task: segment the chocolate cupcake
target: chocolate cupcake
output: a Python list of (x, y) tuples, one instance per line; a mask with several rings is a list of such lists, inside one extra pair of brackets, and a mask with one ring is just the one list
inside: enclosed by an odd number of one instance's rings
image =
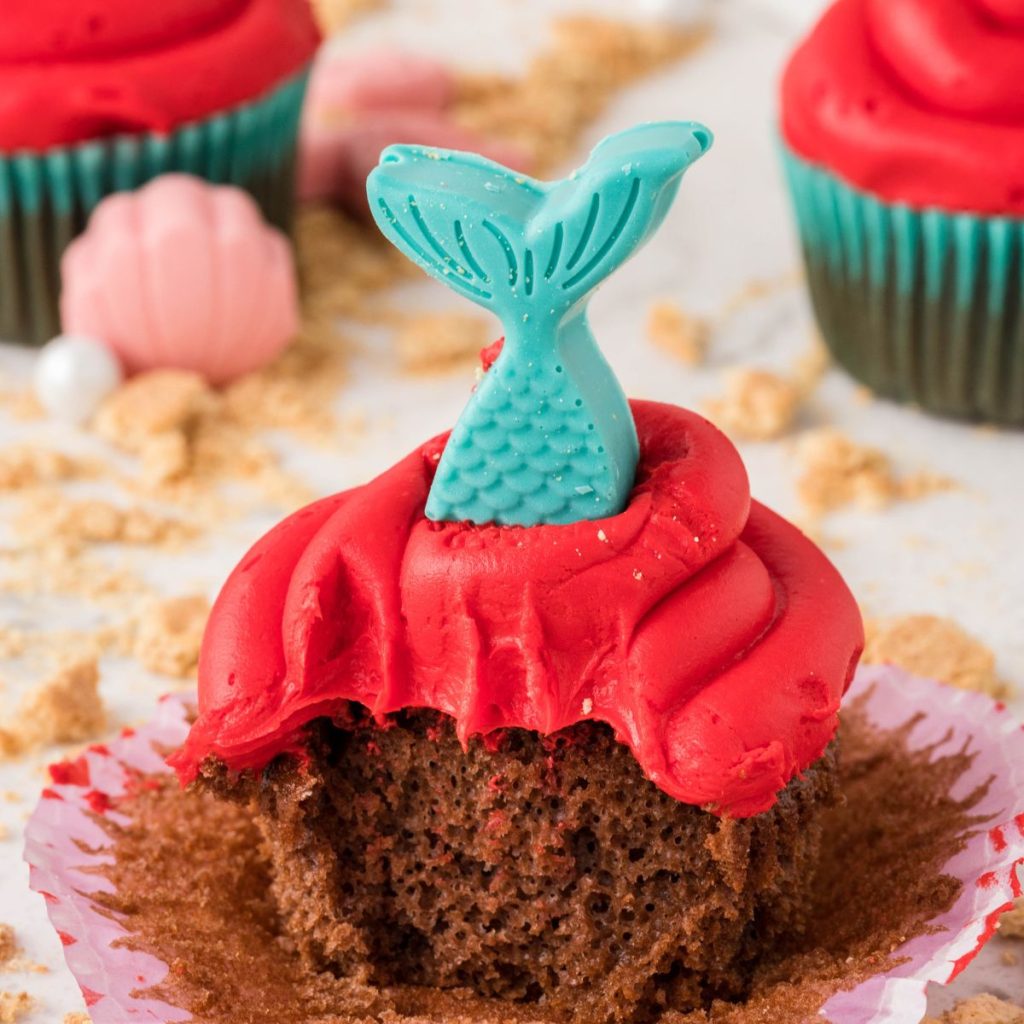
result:
[(239, 185), (252, 193), (272, 222), (286, 227), (292, 205), (294, 156), (299, 115), (308, 66), (320, 38), (306, 0), (177, 0), (171, 5), (98, 0), (69, 7), (58, 0), (17, 1), (4, 11), (4, 34), (0, 44), (0, 337), (41, 343), (58, 331), (59, 258), (66, 245), (83, 227), (90, 211), (107, 193), (135, 187), (165, 171), (184, 171), (213, 181)]
[(824, 339), (840, 363), (877, 393), (943, 414), (1017, 425), (1024, 423), (1024, 144), (1020, 66), (1024, 56), (1024, 9), (1014, 0), (838, 0), (791, 58), (782, 82), (782, 127), (784, 160), (803, 245), (812, 299)]
[(256, 544), (231, 575), (212, 612), (201, 655), (199, 715), (172, 762), (182, 779), (252, 807), (273, 863), (273, 892), (290, 937), (314, 969), (384, 987), (407, 984), (536, 1006), (543, 1019), (637, 1022), (745, 995), (758, 959), (783, 935), (801, 929), (825, 812), (834, 802), (838, 711), (864, 641), (857, 605), (827, 558), (799, 531), (751, 499), (744, 466), (730, 442), (703, 418), (674, 406), (626, 401), (586, 327), (586, 300), (602, 279), (640, 246), (662, 219), (686, 167), (710, 145), (710, 133), (695, 124), (645, 125), (603, 142), (576, 176), (548, 185), (466, 154), (392, 146), (370, 179), (370, 204), (383, 231), (420, 265), (501, 317), (508, 333), (455, 430), (420, 447), (376, 480), (295, 513)]

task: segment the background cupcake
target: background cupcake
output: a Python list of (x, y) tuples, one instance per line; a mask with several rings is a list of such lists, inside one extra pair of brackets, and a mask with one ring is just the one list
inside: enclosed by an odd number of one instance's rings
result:
[(4, 10), (4, 32), (0, 42), (0, 337), (41, 341), (57, 332), (58, 257), (99, 200), (111, 192), (134, 187), (164, 171), (179, 170), (244, 187), (253, 194), (272, 223), (286, 225), (291, 208), (295, 138), (308, 65), (320, 38), (306, 0), (168, 0), (156, 5), (120, 0), (95, 0), (69, 8), (60, 0), (16, 0)]
[(938, 412), (1011, 424), (1024, 424), (1024, 321), (1020, 310), (1024, 278), (1024, 100), (1019, 72), (1024, 60), (1024, 5), (1016, 0), (838, 0), (790, 60), (782, 85), (782, 125), (784, 158), (804, 248), (812, 297), (824, 339), (842, 364), (877, 392)]

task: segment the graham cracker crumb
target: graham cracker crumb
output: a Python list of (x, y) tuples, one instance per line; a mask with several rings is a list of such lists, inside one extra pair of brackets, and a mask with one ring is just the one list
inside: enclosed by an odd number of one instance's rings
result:
[(195, 595), (153, 601), (147, 608), (140, 619), (133, 652), (143, 666), (153, 672), (179, 678), (186, 678), (192, 674), (197, 666), (203, 633), (210, 609), (209, 603), (204, 596)]
[(115, 543), (176, 548), (196, 534), (196, 528), (180, 520), (160, 515), (140, 506), (122, 507), (100, 499), (72, 500), (56, 492), (45, 491), (34, 493), (23, 506), (15, 521), (15, 527), (21, 539), (34, 544), (59, 544), (68, 552), (74, 552), (89, 544), (100, 543)]
[(397, 350), (403, 370), (416, 374), (425, 374), (445, 371), (475, 358), (490, 340), (489, 324), (484, 318), (470, 314), (454, 313), (420, 313), (410, 317), (397, 334)]
[(78, 477), (89, 475), (91, 469), (87, 463), (57, 451), (42, 449), (27, 445), (16, 445), (0, 450), (0, 491), (13, 491), (45, 484), (69, 480)]
[(865, 621), (866, 643), (863, 660), (867, 664), (894, 664), (915, 675), (936, 679), (958, 688), (981, 692), (997, 698), (1008, 696), (1012, 688), (996, 674), (995, 657), (992, 651), (951, 619), (924, 614), (905, 616), (886, 620), (870, 619)]
[(752, 440), (768, 440), (780, 437), (790, 430), (796, 418), (804, 393), (797, 383), (768, 371), (740, 367), (727, 376), (725, 397), (706, 402), (706, 410), (710, 418), (726, 432), (738, 438)]
[(0, 759), (20, 756), (32, 750), (53, 744), (83, 742), (94, 739), (101, 734), (107, 723), (106, 711), (98, 692), (99, 674), (96, 657), (84, 657), (61, 668), (53, 677), (25, 696), (12, 721), (0, 727)]
[(10, 924), (0, 923), (0, 972), (18, 972), (45, 973), (49, 970), (44, 966), (28, 959), (21, 955), (21, 950), (17, 940), (14, 928)]
[(0, 991), (0, 1024), (15, 1024), (33, 1008), (33, 1001), (27, 992), (20, 992)]
[(66, 1013), (63, 1019), (63, 1024), (91, 1024), (91, 1020), (87, 1013), (80, 1012)]
[(898, 477), (887, 455), (879, 449), (855, 442), (834, 428), (821, 428), (804, 433), (799, 439), (797, 454), (805, 472), (798, 482), (799, 496), (810, 512), (819, 515), (853, 503), (868, 508), (881, 508), (896, 500), (914, 500), (937, 492), (950, 490), (955, 486), (949, 479), (923, 471), (903, 477)]
[(721, 324), (749, 306), (789, 289), (799, 286), (803, 280), (803, 273), (798, 269), (793, 269), (787, 272), (771, 278), (753, 278), (744, 283), (725, 303), (720, 310), (716, 319)]
[(201, 374), (177, 369), (158, 369), (139, 374), (129, 379), (104, 401), (95, 418), (94, 429), (101, 436), (127, 451), (138, 452), (148, 437), (169, 432), (189, 430), (213, 399), (210, 389)]
[(651, 306), (648, 317), (647, 330), (649, 339), (655, 346), (690, 366), (697, 366), (703, 361), (710, 327), (705, 319), (686, 313), (678, 304), (668, 301), (662, 301)]
[(1024, 939), (1024, 899), (1019, 899), (1012, 910), (1002, 915), (999, 920), (999, 935), (1005, 938)]
[(482, 134), (496, 136), (517, 145), (530, 159), (530, 166), (541, 173), (571, 158), (581, 131), (599, 116), (618, 89), (694, 52), (710, 36), (706, 26), (687, 27), (639, 24), (582, 15), (555, 20), (553, 43), (533, 59), (522, 79), (488, 74), (463, 74), (453, 112), (463, 125)]
[(797, 359), (793, 372), (794, 380), (805, 394), (809, 394), (815, 390), (831, 365), (831, 356), (826, 346), (819, 337), (815, 337), (811, 347)]
[(385, 0), (311, 0), (313, 12), (325, 36), (338, 32), (353, 21), (360, 17), (385, 6)]
[(937, 1020), (930, 1019), (922, 1024), (1024, 1024), (1024, 1009), (990, 995), (979, 995), (959, 1004)]

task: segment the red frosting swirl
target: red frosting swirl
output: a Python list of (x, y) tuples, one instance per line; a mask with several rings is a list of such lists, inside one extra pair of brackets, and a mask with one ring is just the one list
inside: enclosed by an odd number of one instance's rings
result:
[(211, 614), (200, 661), (199, 716), (184, 747), (171, 759), (184, 783), (194, 778), (203, 759), (213, 754), (234, 770), (259, 769), (281, 752), (301, 752), (303, 724), (356, 700), (380, 715), (407, 707), (430, 707), (454, 716), (461, 737), (516, 726), (549, 733), (588, 718), (609, 723), (656, 784), (679, 800), (741, 817), (767, 810), (790, 778), (817, 760), (836, 731), (838, 708), (864, 642), (858, 609), (844, 582), (822, 553), (795, 528), (751, 500), (744, 466), (729, 441), (703, 418), (671, 406), (640, 402), (632, 404), (642, 449), (637, 482), (626, 511), (614, 517), (564, 526), (488, 527), (427, 521), (422, 511), (445, 437), (432, 441), (366, 486), (322, 500), (293, 515), (260, 540), (232, 573)]
[(785, 139), (802, 157), (823, 164), (853, 184), (893, 202), (977, 213), (1024, 215), (1024, 0), (838, 0), (790, 60), (782, 84), (782, 116)]
[(167, 132), (182, 124), (218, 112), (255, 98), (301, 68), (314, 54), (320, 36), (306, 0), (4, 0), (0, 38), (0, 150), (36, 150), (120, 133)]

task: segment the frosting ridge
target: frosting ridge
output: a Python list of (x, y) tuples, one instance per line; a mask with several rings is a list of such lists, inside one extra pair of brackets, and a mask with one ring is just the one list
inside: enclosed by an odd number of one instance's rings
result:
[(281, 752), (301, 753), (303, 724), (357, 700), (379, 715), (421, 705), (452, 715), (462, 737), (514, 726), (549, 733), (589, 718), (609, 723), (654, 782), (675, 798), (739, 817), (772, 807), (780, 788), (819, 757), (835, 734), (839, 706), (864, 640), (857, 605), (828, 559), (794, 527), (751, 500), (744, 466), (729, 441), (703, 418), (672, 406), (633, 402), (642, 456), (628, 508), (614, 517), (564, 525), (503, 527), (429, 521), (424, 514), (426, 495), (447, 437), (433, 440), (363, 487), (325, 499), (291, 516), (255, 545), (229, 578), (211, 614), (200, 662), (199, 717), (173, 763), (184, 783), (194, 778), (204, 758), (213, 754), (234, 770), (259, 769)]
[(1024, 215), (1024, 91), (1020, 86), (1020, 69), (1024, 63), (1024, 5), (1018, 0), (837, 0), (791, 58), (782, 82), (782, 129), (787, 142), (804, 158), (826, 165), (854, 185), (894, 202), (978, 213)]

